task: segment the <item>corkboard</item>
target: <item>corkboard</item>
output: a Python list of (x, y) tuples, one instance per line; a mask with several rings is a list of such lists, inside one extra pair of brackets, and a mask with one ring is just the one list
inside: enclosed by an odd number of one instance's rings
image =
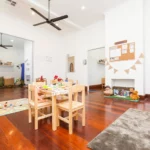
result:
[(135, 43), (133, 42), (131, 43), (126, 43), (119, 45), (114, 46), (109, 48), (109, 58), (110, 62), (120, 61), (131, 60), (135, 59)]

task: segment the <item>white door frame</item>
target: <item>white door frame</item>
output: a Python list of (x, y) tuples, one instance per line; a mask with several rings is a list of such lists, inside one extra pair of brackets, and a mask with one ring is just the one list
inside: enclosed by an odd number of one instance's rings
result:
[(87, 91), (89, 94), (89, 69), (88, 71), (89, 67), (89, 63), (88, 65), (89, 60), (88, 62), (88, 57), (89, 51), (97, 50), (98, 49), (102, 49), (106, 47), (104, 45), (103, 47), (99, 47), (88, 50), (87, 51)]

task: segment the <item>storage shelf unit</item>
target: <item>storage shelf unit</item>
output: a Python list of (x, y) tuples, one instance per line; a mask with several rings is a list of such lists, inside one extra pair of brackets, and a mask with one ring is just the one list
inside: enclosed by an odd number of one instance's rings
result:
[(13, 67), (15, 65), (0, 65), (0, 67)]
[(96, 63), (105, 65), (105, 63), (103, 62), (98, 62)]

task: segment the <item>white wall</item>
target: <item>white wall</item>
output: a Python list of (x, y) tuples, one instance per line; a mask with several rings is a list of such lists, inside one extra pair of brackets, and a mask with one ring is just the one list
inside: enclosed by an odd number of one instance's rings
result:
[(33, 79), (32, 80), (33, 76), (33, 66), (32, 61), (33, 63), (32, 59), (33, 61), (33, 43), (30, 41), (25, 41), (24, 44), (24, 54), (25, 68), (25, 75), (24, 73), (25, 77), (25, 84), (29, 84), (32, 83)]
[(135, 42), (136, 46), (136, 56), (135, 60), (116, 62), (110, 63), (113, 67), (119, 70), (115, 75), (113, 71), (114, 70), (108, 70), (108, 67), (106, 67), (106, 84), (110, 85), (111, 86), (112, 84), (111, 79), (134, 79), (135, 81), (135, 87), (139, 92), (139, 94), (143, 95), (144, 93), (144, 66), (142, 65), (137, 65), (137, 71), (131, 70), (129, 74), (127, 74), (123, 71), (131, 67), (135, 62), (141, 53), (144, 52), (144, 48), (143, 29), (143, 0), (129, 0), (124, 3), (112, 9), (105, 13), (105, 18), (106, 38), (106, 57), (109, 58), (109, 47), (113, 46), (115, 42), (123, 40), (128, 40), (128, 42)]
[(88, 80), (87, 78), (88, 74), (87, 65), (83, 65), (83, 60), (86, 59), (87, 59), (87, 52), (88, 50), (105, 46), (105, 28), (104, 21), (101, 21), (97, 23), (88, 27), (83, 30), (77, 32), (71, 33), (65, 36), (64, 38), (66, 41), (65, 49), (67, 54), (68, 54), (71, 56), (75, 56), (75, 72), (73, 73), (66, 73), (66, 76), (69, 78), (76, 80), (78, 80), (80, 84), (88, 85)]
[[(2, 20), (0, 24), (0, 32), (9, 34), (14, 36), (21, 37), (27, 39), (32, 40), (34, 44), (34, 79), (41, 76), (42, 75), (48, 79), (48, 83), (50, 82), (50, 78), (51, 80), (55, 74), (59, 75), (60, 77), (65, 78), (66, 58), (66, 57), (64, 49), (64, 40), (60, 34), (58, 33), (51, 32), (51, 30), (47, 30), (40, 28), (36, 28), (22, 20), (15, 17), (10, 13), (1, 12), (0, 15), (0, 20)], [(52, 62), (47, 62), (46, 60), (46, 56), (52, 57)]]
[(145, 40), (144, 38), (145, 44), (145, 77), (144, 75), (145, 79), (145, 92), (146, 94), (150, 94), (150, 2), (149, 0), (145, 0), (144, 3), (144, 34)]
[(88, 51), (88, 84), (91, 85), (97, 85), (101, 84), (101, 78), (104, 78), (105, 76), (105, 65), (103, 64), (98, 64), (98, 61), (101, 59), (105, 59), (105, 49), (103, 48), (100, 49), (99, 47), (98, 49), (96, 49)]
[(21, 74), (21, 70), (16, 67), (18, 64), (22, 63), (22, 62), (24, 59), (24, 49), (23, 45), (21, 45), (17, 44), (17, 46), (14, 42), (13, 47), (7, 48), (9, 49), (4, 49), (0, 47), (0, 60), (3, 62), (11, 62), (13, 63), (13, 67), (5, 66), (0, 66), (0, 76), (3, 76), (7, 78), (12, 77), (16, 78), (15, 79), (15, 80), (19, 78), (20, 78)]

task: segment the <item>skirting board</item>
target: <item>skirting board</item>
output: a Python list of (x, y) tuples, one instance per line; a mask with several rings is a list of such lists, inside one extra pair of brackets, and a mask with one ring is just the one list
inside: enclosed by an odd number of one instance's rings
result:
[[(100, 84), (96, 85), (90, 85), (89, 87), (91, 90), (96, 89), (102, 89), (102, 85)], [(85, 90), (87, 93), (88, 88), (87, 90), (87, 86), (85, 86)]]
[(102, 87), (102, 85), (100, 84), (96, 85), (90, 85), (89, 88), (92, 89), (101, 89)]
[(140, 95), (140, 100), (145, 100), (146, 98), (150, 98), (150, 94), (146, 94), (144, 95)]

